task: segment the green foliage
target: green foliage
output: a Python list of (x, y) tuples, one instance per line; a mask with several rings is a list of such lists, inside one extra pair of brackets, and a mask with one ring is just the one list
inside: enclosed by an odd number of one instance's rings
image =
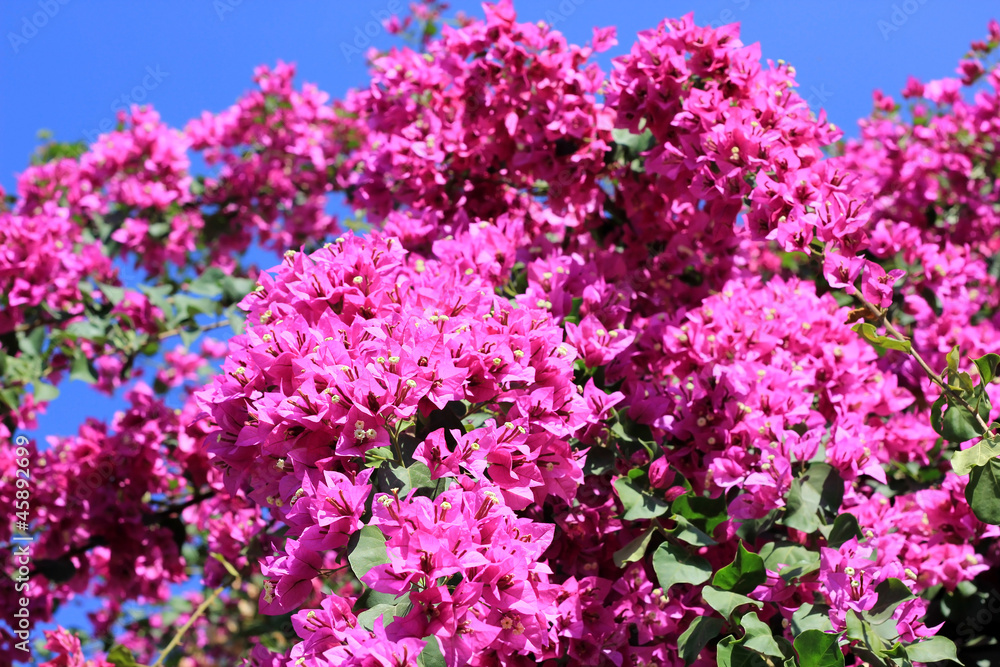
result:
[(852, 330), (858, 333), (867, 341), (872, 344), (882, 348), (900, 351), (909, 354), (911, 351), (911, 342), (908, 340), (898, 340), (891, 337), (877, 334), (877, 330), (875, 326), (866, 322), (859, 322), (852, 327)]
[(712, 574), (712, 567), (705, 559), (669, 542), (665, 542), (656, 549), (653, 558), (653, 567), (660, 585), (665, 591), (675, 584), (681, 583), (694, 584), (700, 584), (706, 582)]
[(614, 143), (611, 153), (612, 160), (628, 164), (631, 170), (637, 172), (644, 172), (644, 161), (641, 155), (652, 147), (654, 140), (652, 133), (649, 129), (643, 130), (641, 134), (634, 134), (624, 129), (617, 128), (612, 130), (612, 136)]
[(948, 661), (959, 664), (963, 664), (958, 658), (955, 643), (951, 640), (942, 636), (935, 636), (910, 645), (906, 647), (907, 658), (915, 662), (930, 663)]
[[(750, 621), (747, 627), (743, 627), (744, 633), (742, 638), (738, 639), (733, 635), (725, 637), (717, 646), (717, 664), (721, 667), (767, 667), (775, 662), (771, 658), (781, 659), (783, 655), (774, 642), (769, 629), (763, 623)], [(755, 613), (752, 620), (757, 620)]]
[(807, 533), (815, 532), (826, 523), (826, 517), (831, 516), (839, 510), (843, 498), (844, 484), (842, 479), (833, 467), (825, 463), (811, 463), (803, 475), (793, 480), (786, 498), (786, 514), (784, 518), (785, 525)]
[(991, 403), (984, 387), (995, 379), (1000, 356), (992, 353), (974, 360), (981, 379), (979, 385), (974, 385), (971, 377), (966, 373), (958, 371), (958, 347), (947, 355), (948, 365), (948, 390), (936, 400), (931, 409), (931, 426), (947, 441), (957, 443), (968, 441), (984, 434), (986, 430), (984, 425), (990, 422)]
[(746, 550), (741, 540), (738, 546), (737, 553), (732, 563), (720, 569), (714, 576), (712, 580), (712, 585), (719, 589), (740, 594), (747, 594), (766, 581), (767, 576), (763, 559), (758, 555)]
[(380, 490), (386, 492), (397, 491), (400, 498), (404, 498), (414, 489), (429, 489), (434, 488), (435, 484), (432, 480), (430, 470), (423, 462), (416, 461), (405, 467), (392, 462), (387, 462), (378, 468), (377, 476)]
[(629, 521), (644, 519), (653, 519), (667, 513), (670, 509), (670, 504), (663, 499), (653, 494), (650, 490), (642, 488), (627, 477), (620, 477), (614, 481), (614, 487), (625, 510), (623, 519)]
[(974, 469), (983, 467), (1000, 454), (1000, 440), (992, 437), (986, 437), (971, 447), (954, 453), (951, 459), (952, 468), (957, 475), (969, 475)]
[(763, 604), (744, 595), (718, 589), (710, 586), (705, 586), (702, 591), (702, 596), (707, 604), (717, 611), (723, 617), (730, 618), (735, 610), (744, 605), (754, 605), (759, 609), (763, 609)]
[(136, 660), (131, 650), (124, 646), (120, 645), (114, 645), (108, 653), (106, 660), (117, 667), (143, 667)]
[(706, 534), (711, 535), (716, 527), (728, 519), (728, 505), (725, 497), (721, 495), (715, 498), (710, 498), (694, 495), (689, 493), (676, 498), (671, 505), (671, 510), (675, 515), (683, 517)]
[(832, 624), (829, 619), (829, 608), (824, 604), (818, 604), (804, 603), (792, 614), (791, 624), (791, 628), (793, 636), (798, 636), (808, 630), (818, 630), (824, 632), (833, 632)]
[(977, 518), (986, 523), (994, 525), (1000, 525), (1000, 459), (994, 458), (985, 465), (976, 467), (972, 470), (968, 484), (965, 491), (965, 496)]
[(446, 662), (437, 640), (434, 636), (425, 637), (426, 645), (418, 657), (417, 663), (421, 667), (445, 667)]
[(809, 629), (798, 635), (794, 640), (794, 647), (799, 659), (799, 667), (843, 667), (845, 660), (839, 644), (838, 635), (827, 633), (817, 629)]
[(675, 515), (670, 518), (676, 523), (675, 527), (665, 532), (672, 537), (678, 540), (693, 546), (712, 546), (717, 544), (717, 542), (682, 515)]
[(756, 612), (749, 612), (741, 618), (741, 625), (745, 633), (743, 643), (746, 648), (767, 656), (778, 658), (783, 658), (783, 653), (774, 638), (770, 627), (758, 619)]
[(836, 549), (846, 542), (853, 538), (863, 539), (863, 535), (856, 517), (853, 514), (845, 513), (837, 516), (827, 536), (827, 543), (830, 548)]
[(407, 592), (400, 600), (386, 603), (378, 603), (371, 606), (357, 615), (358, 622), (368, 630), (372, 630), (379, 617), (382, 617), (382, 622), (383, 626), (389, 625), (397, 617), (404, 617), (409, 611), (412, 606)]
[(386, 538), (376, 526), (366, 526), (353, 535), (349, 544), (348, 559), (352, 572), (359, 579), (365, 575), (368, 571), (375, 567), (389, 562), (386, 546)]
[(613, 556), (615, 565), (620, 568), (629, 563), (640, 561), (644, 556), (654, 534), (654, 528), (650, 527), (623, 547), (615, 552)]
[(697, 616), (678, 639), (678, 653), (688, 666), (695, 661), (701, 652), (710, 641), (718, 635), (724, 624), (721, 619), (708, 616)]
[(819, 553), (797, 544), (777, 542), (767, 542), (762, 546), (759, 554), (764, 560), (764, 564), (767, 569), (777, 573), (787, 582), (818, 570), (820, 565)]

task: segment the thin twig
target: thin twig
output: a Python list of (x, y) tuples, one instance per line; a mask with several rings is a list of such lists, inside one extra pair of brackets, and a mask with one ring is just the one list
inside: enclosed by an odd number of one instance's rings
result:
[(149, 667), (160, 667), (170, 652), (179, 645), (184, 636), (198, 618), (202, 616), (207, 609), (215, 600), (230, 584), (227, 582), (217, 588), (204, 600), (181, 628), (177, 632), (166, 647), (163, 650), (156, 661)]
[[(936, 372), (930, 367), (913, 346), (911, 341), (910, 354), (933, 383), (940, 387), (950, 400), (968, 410), (976, 419), (984, 434), (989, 432), (989, 426), (983, 419), (979, 413)], [(871, 315), (885, 327), (887, 334), (900, 343), (910, 341), (898, 331), (888, 318), (887, 310), (883, 310), (867, 300), (859, 290), (854, 295), (862, 304)], [(825, 249), (812, 248), (814, 255), (821, 265), (825, 257)]]

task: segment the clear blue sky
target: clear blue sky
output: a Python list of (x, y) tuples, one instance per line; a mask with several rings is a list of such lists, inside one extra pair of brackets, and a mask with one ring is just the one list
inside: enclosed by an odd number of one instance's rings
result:
[[(183, 0), (147, 2), (64, 0), (0, 0), (0, 184), (9, 191), (36, 144), (36, 131), (49, 128), (60, 141), (91, 137), (113, 120), (124, 96), (156, 107), (168, 123), (178, 126), (205, 110), (221, 111), (252, 86), (251, 77), (255, 65), (283, 60), (299, 64), (299, 81), (313, 82), (335, 97), (366, 81), (365, 62), (355, 49), (355, 39), (365, 40), (365, 28), (374, 34), (370, 44), (383, 48), (396, 42), (372, 21), (402, 0), (264, 2), (260, 0)], [(515, 3), (521, 20), (548, 20), (579, 44), (590, 39), (593, 26), (617, 25), (620, 45), (599, 59), (606, 72), (611, 58), (628, 50), (636, 31), (655, 26), (664, 16), (679, 16), (694, 9), (698, 23), (741, 23), (744, 43), (761, 42), (764, 58), (785, 59), (796, 66), (802, 97), (826, 109), (832, 121), (854, 134), (857, 120), (870, 110), (873, 88), (895, 95), (911, 73), (925, 80), (950, 75), (971, 40), (985, 37), (987, 20), (1000, 12), (997, 0), (857, 0), (844, 2), (788, 0), (631, 1), (627, 0), (524, 0)], [(36, 436), (71, 434), (86, 414), (107, 418), (121, 402), (94, 396), (84, 387), (69, 388), (41, 420)], [(481, 16), (479, 3), (459, 1), (451, 7)]]

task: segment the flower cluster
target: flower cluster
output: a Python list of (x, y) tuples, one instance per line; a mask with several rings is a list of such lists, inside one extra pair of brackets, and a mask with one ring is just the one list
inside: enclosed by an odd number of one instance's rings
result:
[[(976, 476), (997, 463), (990, 424), (1000, 360), (998, 172), (993, 149), (1000, 137), (1000, 73), (988, 60), (1000, 44), (1000, 24), (993, 21), (950, 79), (906, 84), (909, 114), (881, 91), (858, 136), (825, 153), (843, 134), (795, 93), (795, 68), (741, 43), (737, 26), (701, 27), (688, 15), (643, 32), (606, 77), (591, 57), (617, 44), (614, 29), (595, 29), (591, 45), (575, 46), (549, 25), (520, 23), (507, 0), (438, 30), (439, 2), (386, 22), (392, 34), (418, 27), (420, 48), (371, 53), (371, 83), (335, 102), (311, 85), (296, 90), (289, 64), (256, 70), (257, 89), (228, 109), (170, 130), (151, 109), (135, 109), (82, 155), (42, 161), (22, 174), (14, 207), (0, 210), (0, 345), (22, 395), (0, 394), (10, 409), (0, 437), (28, 427), (65, 374), (88, 375), (104, 391), (125, 390), (131, 406), (107, 425), (91, 420), (75, 435), (36, 452), (40, 574), (32, 581), (33, 618), (48, 619), (59, 602), (84, 593), (109, 600), (93, 619), (99, 635), (119, 620), (123, 601), (163, 602), (196, 564), (210, 587), (245, 582), (206, 612), (185, 612), (205, 656), (243, 655), (253, 666), (549, 664), (626, 666), (819, 661), (841, 651), (878, 664), (945, 660), (958, 613), (1000, 560), (997, 499)], [(153, 341), (210, 308), (172, 291), (177, 282), (197, 294), (240, 302), (248, 328), (206, 356), (226, 356), (216, 377), (175, 412), (163, 396), (198, 380), (201, 355), (170, 351), (151, 388), (136, 382), (122, 340), (156, 352)], [(273, 651), (234, 621), (232, 650), (214, 647), (206, 616), (230, 614), (280, 626)], [(249, 294), (237, 294), (241, 255), (255, 241), (285, 254)], [(145, 659), (168, 641), (156, 616), (119, 639)], [(336, 192), (374, 229), (340, 236), (326, 206)], [(78, 639), (61, 630), (48, 636), (53, 665), (87, 665)], [(161, 286), (125, 290), (115, 261), (131, 259)], [(3, 447), (0, 499), (13, 500), (14, 455)], [(211, 174), (191, 174), (194, 152), (200, 152)]]

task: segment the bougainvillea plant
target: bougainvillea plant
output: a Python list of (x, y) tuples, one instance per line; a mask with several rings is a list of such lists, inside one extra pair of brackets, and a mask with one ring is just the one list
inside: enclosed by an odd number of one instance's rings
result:
[[(993, 422), (1000, 362), (1000, 68), (1000, 23), (972, 45), (953, 78), (907, 84), (900, 103), (877, 90), (872, 114), (852, 141), (795, 93), (795, 68), (740, 42), (738, 26), (700, 27), (687, 15), (643, 32), (606, 74), (592, 57), (618, 44), (614, 28), (595, 29), (591, 43), (578, 47), (544, 23), (519, 23), (509, 1), (484, 6), (485, 18), (444, 19), (440, 2), (386, 22), (414, 45), (370, 55), (371, 84), (334, 101), (311, 85), (295, 89), (291, 65), (259, 68), (254, 89), (229, 109), (171, 129), (149, 108), (135, 107), (93, 145), (48, 143), (0, 209), (0, 495), (14, 520), (0, 531), (8, 554), (31, 535), (31, 563), (0, 582), (2, 662), (35, 659), (50, 667), (247, 664), (255, 667), (529, 665), (898, 665), (993, 660), (1000, 542), (1000, 422)], [(129, 404), (108, 423), (90, 418), (72, 438), (25, 439), (66, 379), (83, 380)], [(86, 630), (58, 628), (31, 644), (32, 630), (80, 596), (101, 601)], [(253, 244), (282, 255), (266, 272), (244, 263)], [(353, 210), (348, 232), (326, 211), (333, 197)], [(226, 325), (236, 334), (225, 344), (203, 333)], [(128, 265), (143, 279), (126, 285)]]

